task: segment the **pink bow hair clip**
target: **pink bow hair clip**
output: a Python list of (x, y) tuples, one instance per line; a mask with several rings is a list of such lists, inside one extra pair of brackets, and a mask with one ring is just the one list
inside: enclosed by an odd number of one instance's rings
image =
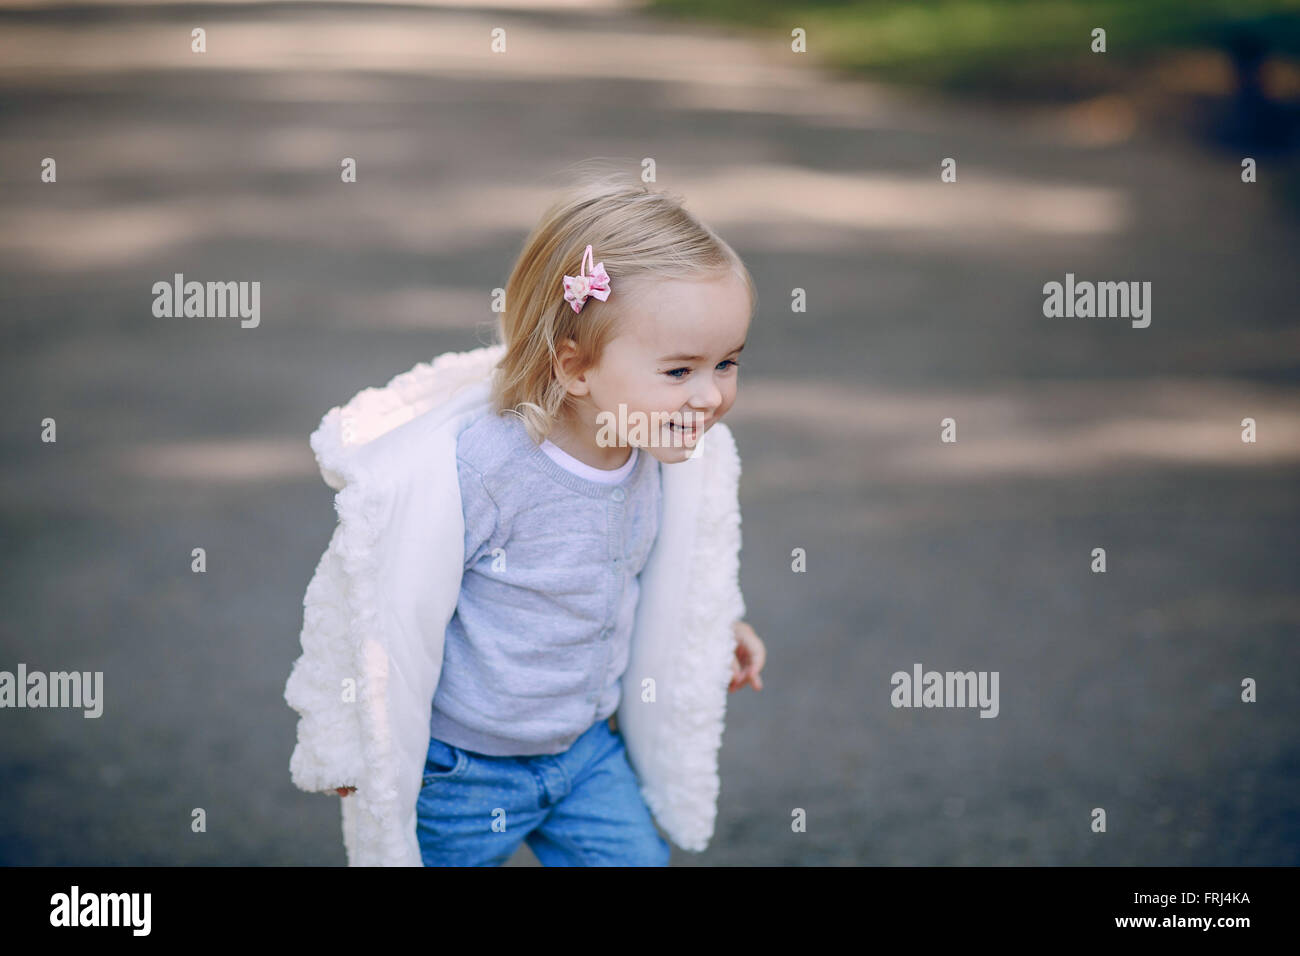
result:
[(604, 268), (603, 262), (589, 266), (593, 259), (592, 245), (588, 244), (585, 251), (578, 276), (565, 275), (563, 279), (564, 299), (570, 303), (575, 313), (580, 312), (588, 297), (593, 297), (606, 302), (611, 292), (610, 279)]

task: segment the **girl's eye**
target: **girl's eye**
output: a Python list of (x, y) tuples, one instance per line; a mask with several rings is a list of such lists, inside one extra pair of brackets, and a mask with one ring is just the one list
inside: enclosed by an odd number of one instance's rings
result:
[[(689, 373), (690, 369), (685, 367), (681, 367), (667, 371), (663, 373), (677, 380), (683, 378), (685, 374)], [(728, 365), (739, 367), (739, 362), (734, 360), (726, 359), (717, 367), (725, 371)], [(680, 375), (677, 373), (685, 373)]]

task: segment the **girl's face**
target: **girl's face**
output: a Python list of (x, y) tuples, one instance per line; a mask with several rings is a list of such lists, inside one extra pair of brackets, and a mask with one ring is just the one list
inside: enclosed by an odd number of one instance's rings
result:
[[(636, 288), (634, 300), (620, 317), (620, 328), (608, 342), (596, 366), (577, 376), (568, 384), (589, 449), (639, 446), (666, 465), (690, 458), (700, 437), (729, 411), (737, 396), (739, 355), (749, 330), (751, 307), (746, 285), (740, 276), (730, 272), (707, 280), (662, 280)], [(611, 454), (607, 460), (626, 460), (626, 454)]]

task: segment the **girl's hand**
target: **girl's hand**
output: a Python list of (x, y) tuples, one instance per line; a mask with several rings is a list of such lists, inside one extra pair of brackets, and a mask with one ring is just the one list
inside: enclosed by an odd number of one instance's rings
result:
[(353, 792), (357, 789), (354, 787), (342, 787), (336, 788), (336, 792), (342, 797), (345, 797), (349, 795), (349, 793)]
[(765, 646), (750, 626), (744, 621), (737, 621), (734, 626), (734, 633), (737, 643), (732, 664), (733, 675), (728, 689), (730, 693), (742, 688), (747, 683), (751, 683), (756, 691), (760, 691), (763, 685), (759, 675), (765, 663)]

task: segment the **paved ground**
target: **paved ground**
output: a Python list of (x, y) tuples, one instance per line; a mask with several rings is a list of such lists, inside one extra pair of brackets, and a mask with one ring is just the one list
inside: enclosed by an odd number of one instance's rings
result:
[[(1238, 159), (1175, 138), (1100, 134), (1073, 114), (1011, 112), (928, 102), (826, 75), (776, 41), (660, 24), (638, 13), (230, 5), (0, 12), (0, 279), (3, 346), (0, 506), (0, 668), (104, 670), (104, 717), (60, 711), (0, 711), (0, 863), (341, 864), (337, 800), (298, 792), (288, 778), (296, 717), (281, 698), (301, 623), (301, 595), (333, 527), (332, 495), (316, 474), (306, 439), (326, 409), (430, 356), (487, 341), (490, 300), (547, 196), (545, 177), (585, 156), (654, 157), (660, 180), (726, 235), (751, 265), (762, 299), (731, 420), (743, 458), (743, 581), (751, 622), (770, 646), (765, 691), (733, 695), (722, 755), (723, 787), (715, 842), (703, 855), (674, 852), (674, 864), (1295, 864), (1300, 861), (1297, 535), (1300, 396), (1294, 221), (1277, 213), (1265, 164), (1257, 186), (1238, 182)], [(174, 275), (263, 282), (262, 324), (153, 318), (150, 287)], [(928, 669), (999, 671), (1000, 714), (891, 708), (889, 675), (919, 662)], [(1041, 286), (1065, 277), (1153, 282), (1152, 323), (1043, 317)], [(360, 182), (338, 183), (341, 156), (358, 158)], [(938, 183), (941, 158), (958, 159), (958, 184)], [(487, 52), (494, 26), (507, 28), (507, 55)], [(188, 52), (193, 26), (208, 30), (208, 54)], [(37, 181), (43, 157), (57, 158), (58, 184)], [(938, 442), (939, 421), (957, 419), (958, 444)], [(1258, 703), (1238, 702), (1243, 677), (1259, 681)], [(790, 573), (792, 548), (808, 549), (808, 573)], [(1239, 442), (1243, 417), (1258, 421), (1259, 443)], [(1107, 809), (1107, 833), (1089, 832), (1091, 808)], [(807, 289), (808, 313), (789, 312), (793, 287)], [(57, 419), (57, 444), (37, 440), (44, 417)], [(1094, 547), (1108, 551), (1106, 575), (1088, 571)], [(190, 572), (193, 547), (207, 549), (207, 574)], [(792, 809), (807, 810), (807, 833), (791, 833)], [(207, 833), (190, 831), (194, 807), (206, 809)]]

